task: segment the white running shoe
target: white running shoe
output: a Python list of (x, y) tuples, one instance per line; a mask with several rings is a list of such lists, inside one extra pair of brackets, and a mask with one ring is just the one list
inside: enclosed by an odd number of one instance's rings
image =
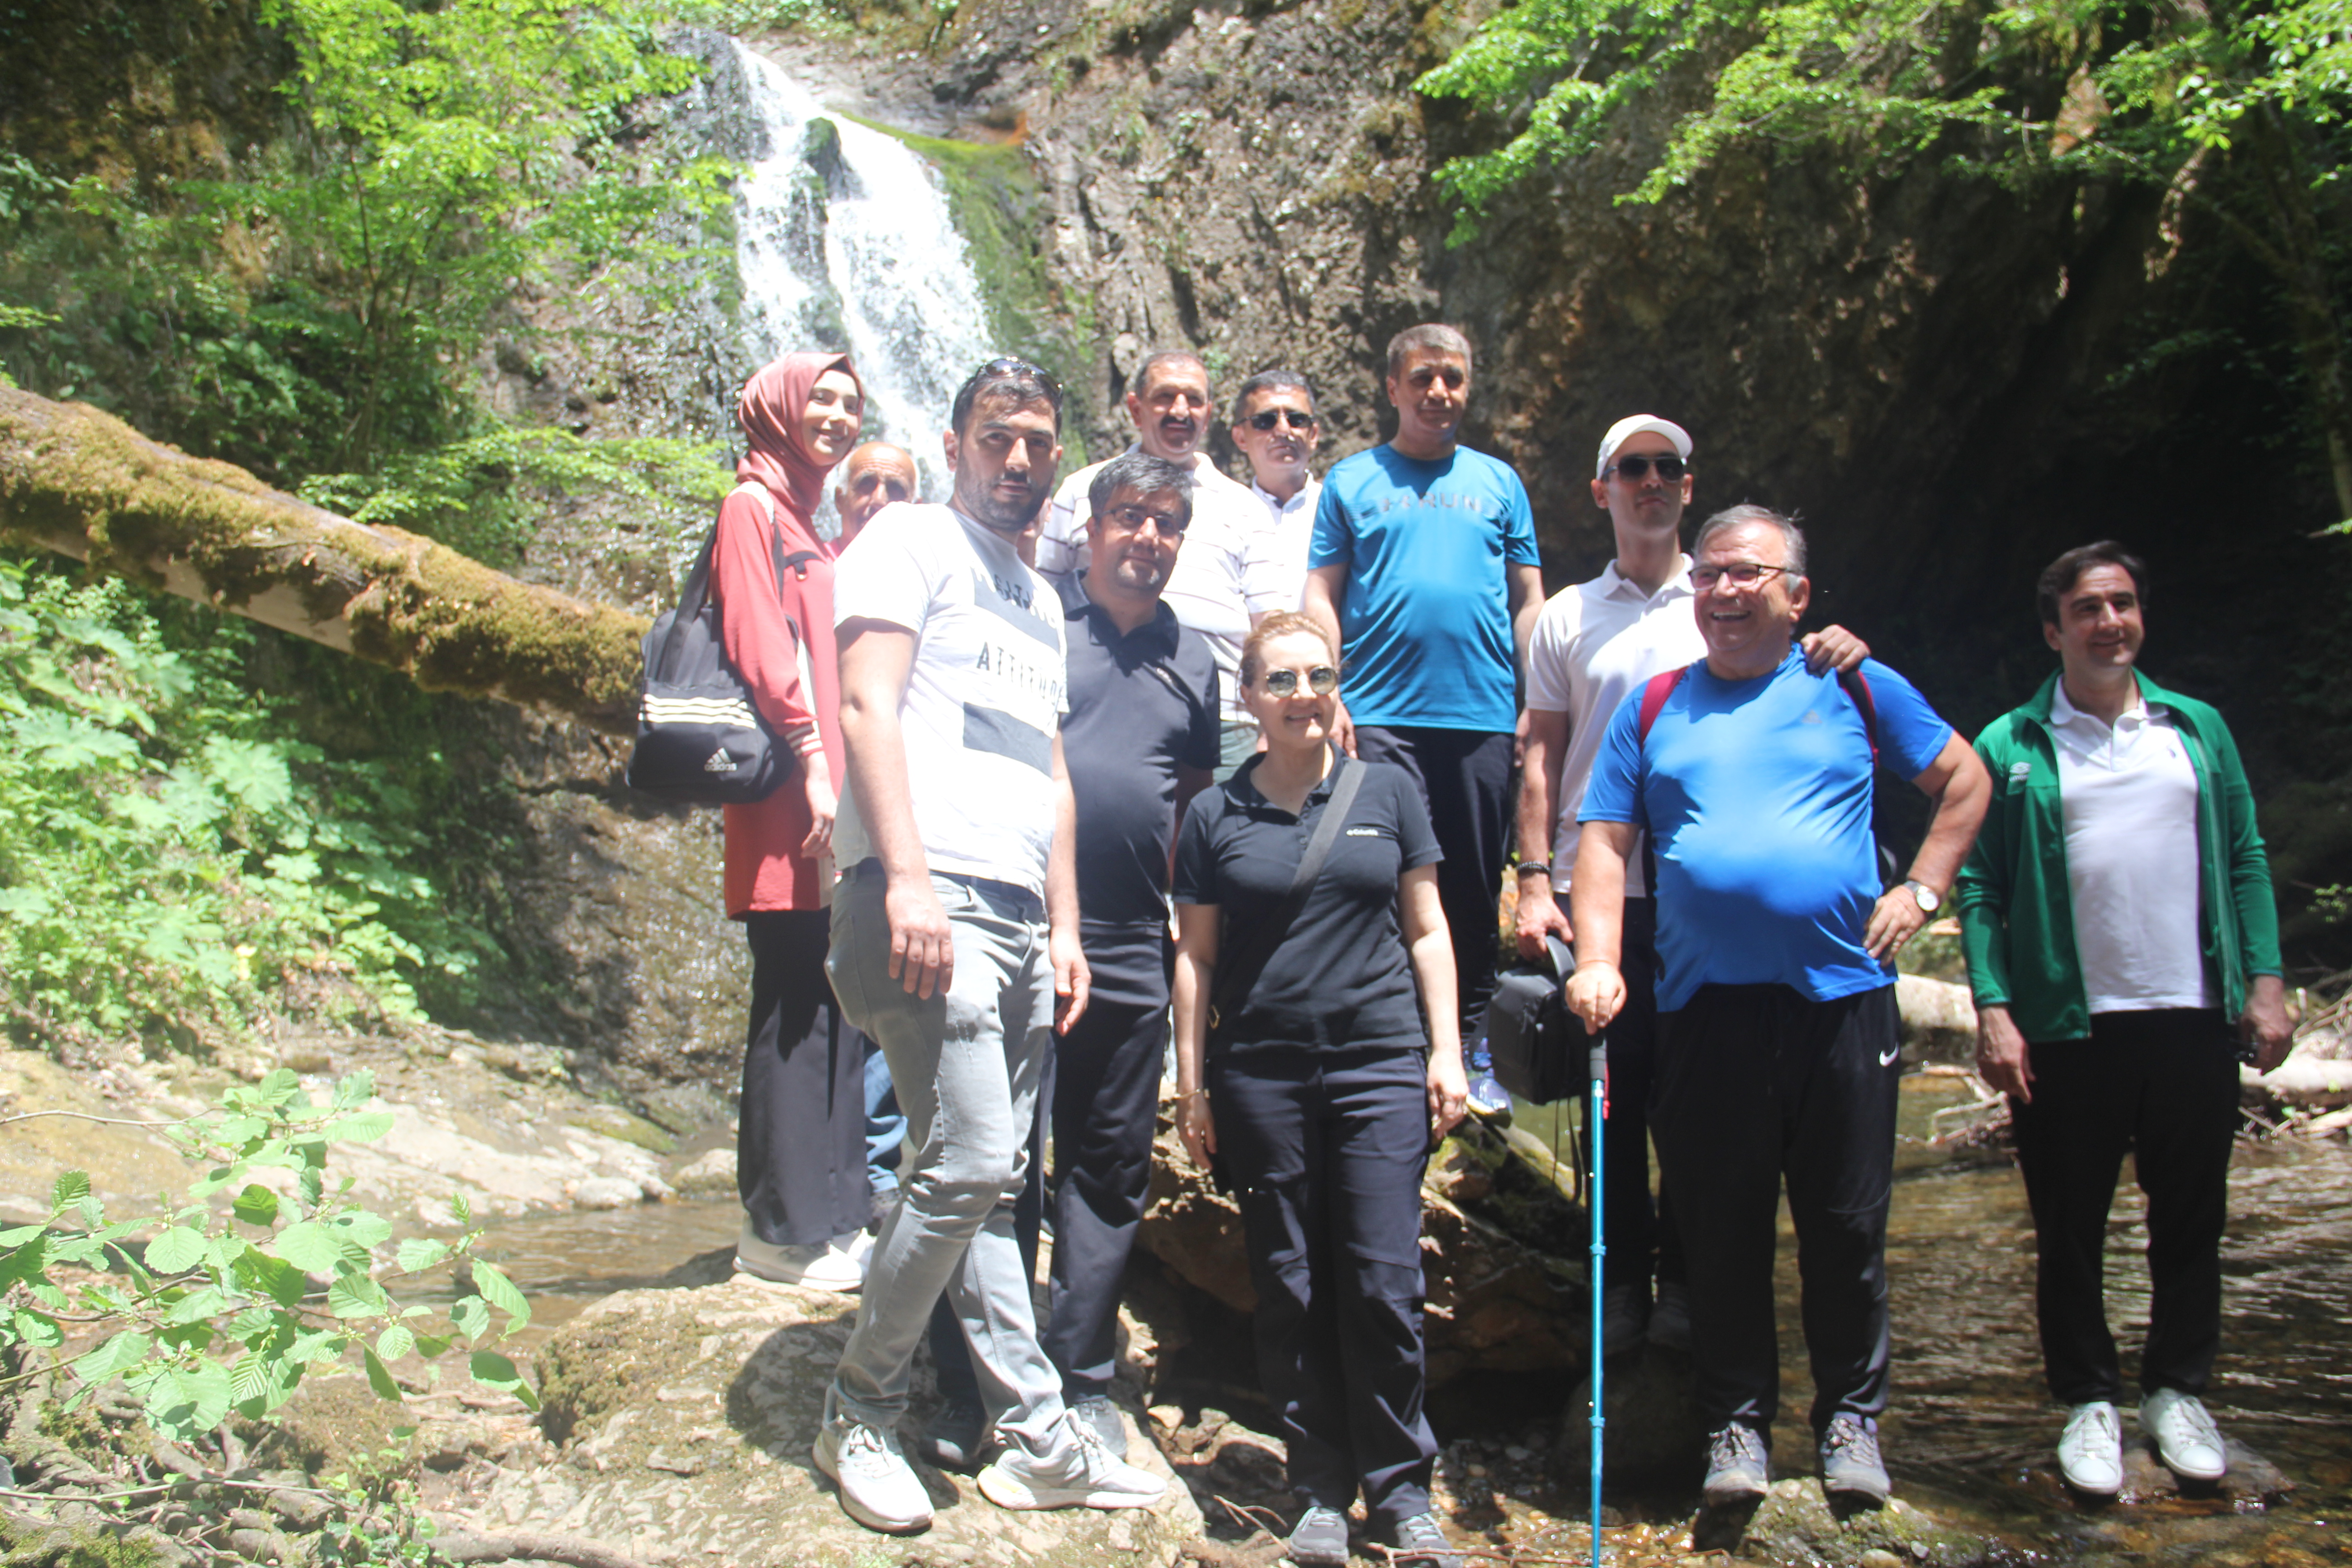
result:
[(2160, 1389), (2148, 1395), (2140, 1405), (2139, 1426), (2154, 1440), (2160, 1461), (2182, 1479), (2201, 1481), (2219, 1480), (2228, 1470), (2224, 1439), (2199, 1398), (2178, 1389)]
[(983, 1496), (999, 1506), (1012, 1510), (1038, 1510), (1078, 1506), (1105, 1510), (1144, 1508), (1158, 1502), (1166, 1491), (1166, 1482), (1112, 1454), (1090, 1425), (1072, 1416), (1064, 1425), (1076, 1439), (1062, 1465), (1049, 1468), (1038, 1466), (1017, 1449), (1009, 1447), (978, 1475), (977, 1483)]
[(842, 1506), (851, 1518), (870, 1529), (887, 1533), (908, 1533), (926, 1529), (933, 1521), (929, 1494), (903, 1456), (895, 1434), (858, 1422), (841, 1420), (824, 1424), (812, 1449), (816, 1468), (836, 1482)]
[(832, 1243), (800, 1246), (773, 1244), (759, 1238), (747, 1218), (740, 1233), (733, 1267), (735, 1272), (764, 1282), (845, 1293), (861, 1289), (866, 1271), (864, 1257), (845, 1252)]
[(2074, 1405), (2057, 1448), (2058, 1466), (2066, 1483), (2080, 1492), (2110, 1498), (2120, 1492), (2123, 1481), (2121, 1426), (2118, 1414), (2113, 1404), (2102, 1401)]

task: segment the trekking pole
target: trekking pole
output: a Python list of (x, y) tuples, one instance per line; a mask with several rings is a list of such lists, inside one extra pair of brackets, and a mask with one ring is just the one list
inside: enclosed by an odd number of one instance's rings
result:
[(1601, 1568), (1603, 1544), (1601, 1510), (1605, 1416), (1603, 1413), (1603, 1270), (1605, 1255), (1603, 1165), (1607, 1095), (1605, 1037), (1597, 1037), (1590, 1051), (1589, 1067), (1591, 1114), (1589, 1121), (1591, 1164), (1590, 1187), (1591, 1243), (1590, 1269), (1591, 1316), (1591, 1501), (1593, 1568)]

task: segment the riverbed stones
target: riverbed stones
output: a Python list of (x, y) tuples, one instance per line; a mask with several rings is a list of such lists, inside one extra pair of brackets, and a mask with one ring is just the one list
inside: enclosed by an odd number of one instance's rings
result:
[(1735, 1509), (1703, 1509), (1692, 1526), (1692, 1547), (1700, 1552), (1723, 1552), (1747, 1562), (1781, 1565), (1785, 1568), (1980, 1568), (2010, 1554), (2012, 1549), (1999, 1539), (1946, 1529), (1921, 1510), (1898, 1497), (1883, 1508), (1857, 1507), (1843, 1498), (1832, 1501), (1816, 1478), (1776, 1481), (1761, 1502)]
[[(930, 1531), (905, 1540), (877, 1536), (849, 1521), (809, 1458), (826, 1385), (856, 1315), (855, 1299), (732, 1279), (699, 1289), (626, 1291), (597, 1303), (552, 1336), (538, 1355), (545, 1430), (563, 1446), (556, 1462), (500, 1474), (466, 1522), (490, 1532), (522, 1527), (590, 1537), (650, 1563), (722, 1561), (744, 1566), (936, 1563), (1100, 1567), (1168, 1563), (1204, 1526), (1189, 1490), (1178, 1483), (1157, 1509), (1108, 1514), (1082, 1510), (1014, 1515), (984, 1501), (970, 1480), (917, 1466), (938, 1513)], [(1172, 1476), (1154, 1446), (1139, 1438), (1129, 1447), (1155, 1474)], [(928, 1365), (918, 1366), (915, 1411), (925, 1412), (932, 1400)]]

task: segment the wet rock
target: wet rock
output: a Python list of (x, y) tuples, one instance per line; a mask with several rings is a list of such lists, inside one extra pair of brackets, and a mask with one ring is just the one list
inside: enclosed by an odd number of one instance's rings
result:
[(2228, 1468), (2218, 1483), (2186, 1482), (2161, 1463), (2145, 1435), (2135, 1432), (2125, 1447), (2125, 1482), (2119, 1501), (2142, 1502), (2181, 1498), (2219, 1500), (2238, 1512), (2255, 1511), (2274, 1504), (2294, 1489), (2294, 1483), (2268, 1460), (2233, 1438), (2224, 1437)]
[[(1707, 1428), (1696, 1405), (1694, 1365), (1687, 1354), (1645, 1344), (1633, 1352), (1606, 1364), (1603, 1377), (1604, 1472), (1612, 1489), (1677, 1488), (1696, 1485), (1702, 1479)], [(1563, 1406), (1552, 1465), (1565, 1485), (1589, 1476), (1591, 1449), (1590, 1378), (1580, 1384)]]
[[(491, 1534), (523, 1526), (590, 1537), (646, 1560), (724, 1561), (749, 1568), (910, 1561), (1085, 1565), (1167, 1563), (1203, 1526), (1199, 1510), (1181, 1484), (1156, 1509), (1105, 1514), (1085, 1510), (1010, 1514), (983, 1500), (971, 1481), (917, 1466), (938, 1512), (930, 1531), (903, 1542), (872, 1533), (849, 1521), (809, 1458), (826, 1384), (855, 1318), (856, 1303), (838, 1296), (732, 1281), (698, 1289), (628, 1291), (599, 1302), (552, 1336), (539, 1354), (545, 1429), (566, 1447), (561, 1461), (503, 1472), (462, 1523)], [(930, 1403), (928, 1366), (918, 1366), (915, 1409)], [(1130, 1443), (1147, 1467), (1170, 1474), (1148, 1443)]]
[(645, 1200), (647, 1194), (640, 1183), (623, 1177), (596, 1177), (579, 1183), (571, 1194), (578, 1208), (591, 1210), (611, 1210), (633, 1206)]
[(737, 1191), (738, 1163), (737, 1152), (732, 1147), (709, 1150), (673, 1171), (670, 1178), (673, 1185), (683, 1194), (691, 1197), (730, 1195)]
[(1783, 1565), (1787, 1568), (1979, 1568), (2008, 1556), (2011, 1549), (1999, 1540), (1945, 1528), (1922, 1510), (1898, 1498), (1883, 1508), (1858, 1507), (1843, 1496), (1832, 1502), (1816, 1479), (1778, 1481), (1760, 1503), (1734, 1509), (1702, 1509), (1692, 1528), (1692, 1547), (1700, 1552), (1727, 1552), (1747, 1562)]

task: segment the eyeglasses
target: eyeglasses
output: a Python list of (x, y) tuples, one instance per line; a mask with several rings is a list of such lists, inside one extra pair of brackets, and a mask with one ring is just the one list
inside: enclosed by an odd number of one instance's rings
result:
[(1294, 430), (1309, 430), (1316, 426), (1318, 421), (1315, 414), (1295, 409), (1265, 409), (1251, 416), (1246, 423), (1259, 432), (1271, 432), (1280, 424), (1286, 424)]
[(1684, 460), (1678, 457), (1665, 456), (1653, 458), (1638, 455), (1631, 455), (1620, 459), (1607, 471), (1631, 481), (1640, 481), (1647, 476), (1654, 465), (1661, 481), (1670, 482), (1680, 479), (1687, 470)]
[(1702, 593), (1711, 591), (1718, 582), (1728, 579), (1736, 587), (1749, 588), (1767, 581), (1772, 576), (1789, 572), (1790, 568), (1748, 563), (1738, 563), (1725, 566), (1694, 566), (1689, 575), (1695, 589)]
[(1041, 384), (1057, 406), (1062, 397), (1062, 389), (1052, 374), (1042, 367), (1016, 357), (1005, 356), (992, 359), (977, 369), (966, 381), (967, 390), (986, 379), (998, 376), (1012, 375), (1032, 378)]
[(1148, 524), (1152, 525), (1162, 538), (1181, 537), (1188, 526), (1189, 519), (1175, 513), (1150, 511), (1140, 506), (1129, 504), (1111, 508), (1108, 515), (1125, 528), (1139, 532)]
[[(1301, 679), (1298, 672), (1286, 668), (1263, 672), (1258, 683), (1269, 694), (1277, 698), (1289, 698), (1297, 693)], [(1328, 696), (1338, 689), (1340, 673), (1328, 664), (1311, 667), (1305, 678), (1308, 691), (1316, 697)]]

